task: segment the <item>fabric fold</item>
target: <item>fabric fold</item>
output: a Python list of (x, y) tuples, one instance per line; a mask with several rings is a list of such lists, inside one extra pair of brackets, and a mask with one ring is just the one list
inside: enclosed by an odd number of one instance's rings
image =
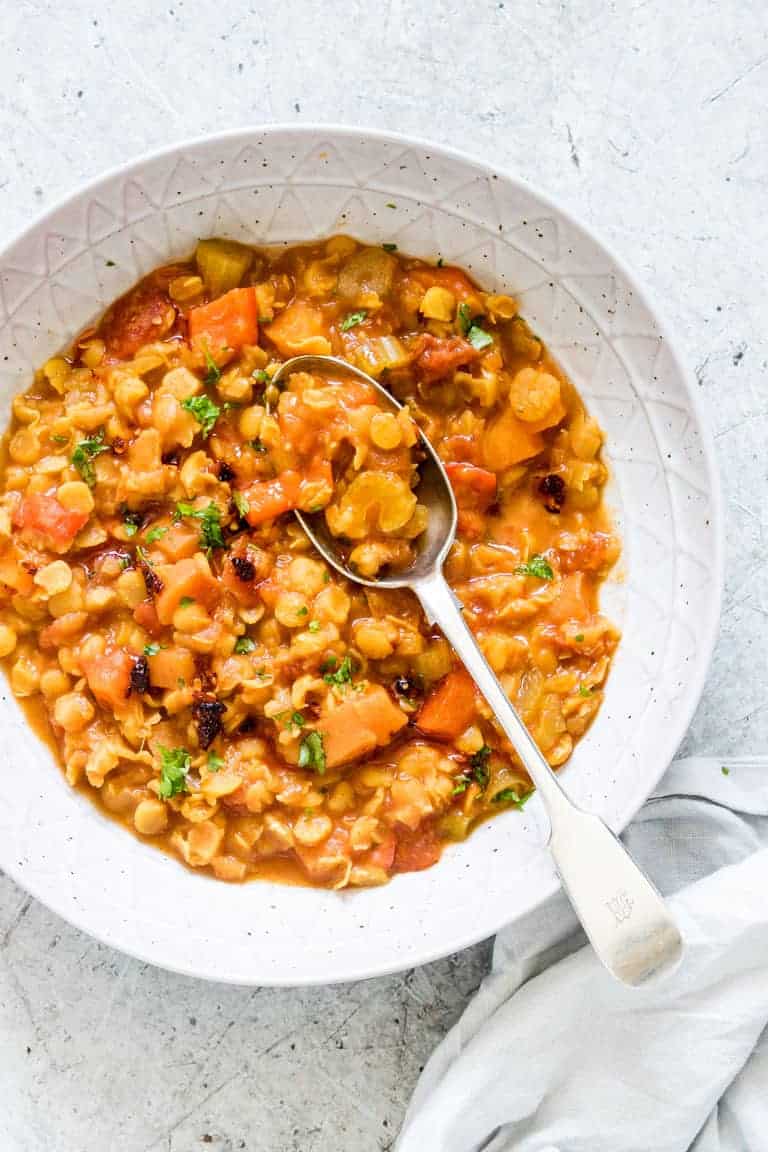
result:
[(687, 949), (679, 972), (658, 986), (630, 991), (612, 980), (591, 952), (564, 896), (559, 895), (498, 935), (491, 972), (464, 1014), (431, 1058), (417, 1087), (397, 1145), (397, 1152), (634, 1152), (741, 1152), (768, 1147), (767, 1107), (759, 1083), (768, 1071), (768, 784), (768, 759), (715, 760), (692, 758), (676, 762), (623, 837), (632, 853), (670, 900), (684, 935)]

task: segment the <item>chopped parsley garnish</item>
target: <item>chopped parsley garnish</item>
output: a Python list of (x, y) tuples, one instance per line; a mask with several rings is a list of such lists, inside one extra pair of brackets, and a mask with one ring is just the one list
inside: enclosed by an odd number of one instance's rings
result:
[(467, 339), (474, 348), (479, 351), (485, 349), (493, 344), (493, 339), (489, 333), (477, 325), (473, 324), (469, 329), (467, 333)]
[(257, 369), (252, 372), (251, 377), (256, 383), (263, 384), (268, 384), (270, 381), (270, 375), (263, 369)]
[(725, 776), (729, 776), (730, 774), (730, 769), (725, 765), (721, 766), (721, 773)]
[(305, 724), (305, 720), (301, 712), (296, 711), (292, 713), (291, 718), (291, 724), (302, 728)]
[(326, 766), (326, 760), (322, 734), (317, 731), (311, 731), (302, 739), (299, 749), (298, 764), (299, 768), (311, 768), (319, 774), (323, 774)]
[(201, 532), (200, 543), (205, 550), (227, 547), (223, 535), (221, 525), (221, 516), (219, 508), (212, 502), (204, 509), (199, 509), (189, 503), (179, 502), (176, 506), (176, 516), (199, 519)]
[(244, 519), (246, 518), (249, 511), (249, 503), (243, 492), (238, 490), (234, 490), (232, 494), (232, 499), (239, 515)]
[(469, 758), (469, 771), (465, 771), (457, 780), (453, 790), (453, 795), (464, 793), (472, 782), (477, 783), (481, 790), (485, 790), (489, 780), (488, 762), (492, 751), (489, 746), (484, 745)]
[(367, 310), (362, 309), (356, 312), (349, 313), (340, 324), (340, 331), (345, 332), (358, 325), (366, 319), (367, 315)]
[(388, 252), (392, 252), (397, 251), (397, 244), (393, 243), (383, 243), (382, 246), (383, 249)]
[(221, 377), (221, 373), (206, 345), (204, 352), (207, 370), (204, 380), (205, 387), (210, 387), (218, 383)]
[(208, 437), (212, 431), (221, 413), (221, 408), (206, 395), (188, 397), (182, 401), (182, 408), (193, 415), (200, 426), (204, 436)]
[(308, 622), (308, 630), (313, 633), (319, 632), (320, 628), (320, 621), (314, 619)]
[(125, 518), (123, 525), (125, 535), (130, 538), (136, 534), (138, 530), (138, 525), (132, 520)]
[(585, 638), (583, 633), (578, 633), (580, 634), (575, 635), (574, 640), (575, 643), (583, 643)]
[(50, 436), (51, 441), (57, 444), (68, 444), (70, 437), (66, 435), (54, 434)]
[(531, 557), (526, 563), (516, 566), (515, 570), (516, 574), (533, 577), (543, 580), (552, 580), (554, 576), (553, 569), (547, 561), (542, 555), (536, 554)]
[(521, 796), (514, 788), (505, 788), (496, 793), (492, 798), (493, 803), (507, 803), (521, 808), (531, 795), (533, 790), (526, 793)]
[(262, 454), (266, 452), (266, 449), (261, 440), (257, 438), (251, 441), (251, 446), (256, 453)]
[(214, 773), (219, 771), (223, 767), (225, 762), (223, 758), (213, 751), (208, 751), (206, 766), (209, 773)]
[(384, 205), (388, 208), (392, 209), (396, 209), (397, 205), (393, 202), (388, 202)]
[(472, 326), (472, 313), (468, 303), (460, 303), (457, 312), (457, 316), (459, 329), (462, 335), (466, 336)]
[(151, 657), (156, 655), (166, 647), (158, 642), (151, 642), (144, 646), (143, 653), (146, 656)]
[(109, 259), (105, 261), (105, 266), (108, 267), (115, 267), (116, 265), (115, 261)]
[(243, 636), (238, 638), (235, 644), (234, 651), (237, 654), (247, 654), (255, 650), (256, 646), (255, 641), (251, 638), (247, 636)]
[(100, 430), (90, 437), (78, 443), (71, 457), (71, 462), (89, 487), (94, 487), (96, 479), (92, 461), (98, 455), (109, 450), (109, 446), (103, 443), (104, 431)]
[(179, 602), (179, 607), (185, 607), (194, 604), (195, 602), (194, 598), (189, 596), (183, 596)]
[(305, 605), (297, 610), (297, 615), (302, 617), (308, 615), (308, 609)]
[[(335, 658), (332, 664), (328, 662), (322, 666), (324, 673), (323, 679), (326, 683), (337, 686), (341, 686), (351, 682), (353, 673), (351, 657), (346, 655), (337, 669)], [(325, 671), (326, 665), (330, 668), (332, 668), (336, 671)]]
[(579, 696), (584, 697), (590, 697), (594, 691), (594, 687), (589, 687), (582, 683), (578, 687)]
[(148, 544), (152, 544), (165, 535), (169, 531), (168, 527), (160, 526), (155, 526), (148, 531), (145, 538), (145, 542)]
[(160, 751), (162, 760), (160, 785), (158, 790), (160, 796), (166, 799), (180, 793), (188, 791), (186, 777), (191, 765), (191, 757), (189, 752), (183, 748), (168, 749), (161, 747)]

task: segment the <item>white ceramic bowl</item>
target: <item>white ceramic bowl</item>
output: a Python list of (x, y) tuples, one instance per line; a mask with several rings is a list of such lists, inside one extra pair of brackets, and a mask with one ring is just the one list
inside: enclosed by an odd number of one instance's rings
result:
[[(607, 605), (624, 631), (599, 717), (562, 774), (569, 792), (620, 830), (638, 809), (671, 760), (700, 696), (717, 626), (721, 581), (721, 516), (712, 448), (685, 371), (647, 299), (625, 267), (560, 207), (511, 176), (446, 149), (394, 135), (329, 127), (270, 127), (181, 144), (115, 170), (48, 212), (0, 255), (0, 397), (6, 418), (12, 395), (28, 385), (32, 371), (141, 276), (165, 260), (190, 253), (199, 236), (224, 235), (258, 244), (294, 243), (344, 231), (370, 242), (395, 241), (402, 252), (454, 262), (470, 270), (484, 287), (506, 288), (519, 296), (524, 314), (560, 360), (605, 430), (614, 479), (611, 496), (624, 537), (623, 580), (607, 591)], [(487, 936), (552, 895), (558, 883), (543, 843), (546, 822), (535, 798), (524, 810), (498, 816), (426, 872), (400, 876), (383, 888), (338, 893), (257, 883), (233, 887), (192, 872), (102, 817), (86, 797), (70, 790), (46, 748), (32, 734), (4, 681), (0, 687), (0, 867), (37, 898), (88, 933), (145, 961), (208, 979), (249, 984), (302, 984), (358, 979), (426, 962)]]

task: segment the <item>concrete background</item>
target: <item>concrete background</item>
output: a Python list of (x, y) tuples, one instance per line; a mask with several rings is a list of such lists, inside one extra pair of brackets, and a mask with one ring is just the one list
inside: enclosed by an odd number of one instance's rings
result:
[[(728, 553), (723, 629), (708, 687), (684, 747), (691, 753), (763, 753), (768, 736), (768, 611), (766, 533), (768, 410), (767, 184), (768, 12), (762, 0), (635, 0), (559, 0), (407, 4), (405, 0), (231, 4), (223, 0), (138, 0), (106, 7), (80, 0), (0, 1), (3, 67), (0, 73), (0, 242), (80, 181), (137, 153), (185, 136), (266, 121), (342, 121), (431, 136), (508, 166), (557, 196), (602, 232), (642, 275), (665, 311), (695, 372), (717, 437), (727, 503)], [(5, 1152), (362, 1152), (390, 1148), (419, 1069), (480, 982), (490, 959), (488, 943), (409, 974), (334, 989), (281, 991), (222, 988), (156, 971), (104, 948), (63, 923), (0, 876), (0, 1148)]]

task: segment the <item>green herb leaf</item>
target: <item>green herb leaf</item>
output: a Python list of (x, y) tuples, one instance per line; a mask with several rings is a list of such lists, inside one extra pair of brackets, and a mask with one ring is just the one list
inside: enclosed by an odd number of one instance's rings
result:
[(490, 334), (480, 327), (476, 325), (472, 325), (467, 332), (467, 339), (472, 346), (477, 350), (483, 350), (493, 344), (493, 339)]
[(188, 791), (186, 777), (191, 765), (191, 757), (189, 752), (183, 748), (168, 749), (161, 746), (160, 750), (162, 762), (161, 767), (161, 777), (158, 791), (160, 796), (167, 799), (179, 793)]
[(206, 395), (188, 397), (182, 401), (181, 407), (192, 414), (200, 425), (204, 436), (208, 437), (212, 431), (221, 412), (221, 408)]
[(326, 766), (326, 760), (322, 734), (317, 731), (311, 731), (302, 739), (299, 749), (298, 766), (302, 768), (311, 768), (319, 774), (323, 774)]
[(296, 711), (292, 713), (291, 718), (291, 724), (302, 728), (305, 724), (305, 720), (301, 712)]
[(54, 434), (50, 436), (51, 441), (57, 444), (68, 444), (70, 437), (65, 435)]
[(366, 319), (368, 312), (363, 309), (356, 312), (349, 313), (341, 323), (340, 326), (340, 331), (345, 332), (358, 325)]
[(382, 249), (388, 252), (392, 252), (397, 251), (397, 244), (393, 243), (382, 243)]
[(120, 556), (120, 566), (122, 571), (126, 570), (132, 566), (132, 562), (131, 557), (127, 555)]
[(179, 607), (185, 607), (194, 604), (195, 602), (194, 598), (189, 596), (183, 596), (179, 602)]
[(468, 304), (464, 302), (459, 304), (457, 311), (457, 317), (459, 330), (462, 335), (466, 336), (472, 326), (472, 313)]
[(234, 651), (237, 654), (247, 654), (255, 650), (256, 644), (254, 640), (246, 635), (238, 638), (235, 644)]
[(156, 642), (151, 642), (144, 646), (143, 651), (143, 655), (150, 657), (157, 655), (161, 650), (165, 649), (166, 646)]
[(109, 446), (103, 444), (104, 431), (100, 430), (90, 437), (78, 443), (71, 457), (71, 462), (77, 470), (89, 487), (94, 487), (96, 480), (95, 472), (91, 461), (98, 455), (109, 450)]
[(257, 438), (251, 441), (251, 446), (256, 453), (263, 454), (267, 451), (261, 440)]
[(591, 696), (594, 691), (594, 687), (589, 687), (582, 683), (578, 687), (579, 696), (587, 698)]
[(583, 633), (580, 633), (574, 636), (574, 643), (583, 643), (585, 638)]
[(326, 671), (323, 678), (326, 683), (337, 686), (341, 686), (351, 682), (353, 673), (352, 662), (350, 656), (346, 655), (343, 659), (340, 666), (336, 668), (336, 661), (329, 666), (337, 669), (334, 671)]
[(241, 518), (245, 519), (249, 511), (249, 503), (244, 493), (238, 490), (234, 490), (232, 493), (232, 499), (237, 511)]
[(148, 544), (152, 544), (165, 535), (169, 530), (167, 526), (155, 526), (148, 531), (145, 537), (145, 542)]
[(548, 581), (553, 579), (554, 575), (553, 569), (543, 556), (536, 554), (531, 557), (526, 563), (517, 566), (515, 569), (516, 574), (528, 576)]
[(308, 630), (313, 633), (317, 633), (320, 629), (320, 621), (313, 619), (308, 624)]
[(201, 523), (201, 531), (200, 544), (206, 550), (227, 547), (223, 535), (221, 525), (221, 516), (218, 506), (212, 502), (204, 509), (199, 509), (189, 503), (179, 502), (176, 506), (176, 516), (199, 519)]
[(308, 615), (308, 609), (305, 605), (297, 610), (297, 616), (302, 617)]
[(388, 208), (392, 209), (396, 209), (397, 205), (393, 202), (388, 202), (384, 205)]
[(105, 261), (105, 266), (108, 267), (115, 267), (116, 265), (115, 261), (109, 259)]
[(478, 751), (471, 756), (469, 761), (470, 769), (457, 778), (452, 794), (456, 795), (464, 793), (472, 782), (476, 782), (482, 791), (486, 789), (489, 779), (488, 763), (492, 751), (489, 746), (483, 745)]
[(725, 776), (729, 776), (730, 774), (730, 769), (725, 765), (721, 766), (721, 773)]
[(138, 531), (138, 527), (136, 523), (130, 520), (126, 519), (123, 524), (125, 535), (130, 538), (134, 536)]
[(533, 790), (526, 793), (521, 796), (514, 788), (507, 788), (499, 791), (492, 798), (493, 803), (507, 803), (521, 808), (532, 794)]
[(263, 369), (255, 369), (251, 375), (252, 379), (257, 383), (267, 385), (270, 381), (270, 375)]
[(218, 383), (221, 377), (221, 373), (206, 345), (204, 352), (207, 370), (204, 380), (205, 387), (210, 387)]
[(206, 766), (209, 773), (216, 773), (223, 767), (225, 762), (223, 758), (213, 751), (208, 751)]

